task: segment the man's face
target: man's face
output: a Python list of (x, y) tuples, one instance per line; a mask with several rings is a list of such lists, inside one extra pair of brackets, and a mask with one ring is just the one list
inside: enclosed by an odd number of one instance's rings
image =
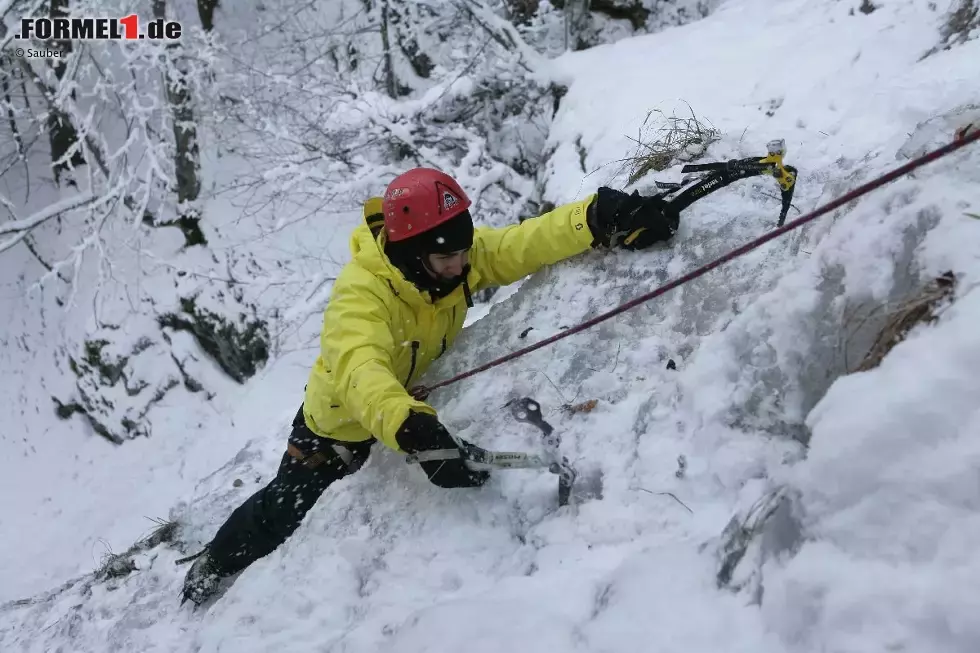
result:
[(468, 250), (462, 250), (448, 254), (430, 254), (427, 258), (427, 264), (428, 270), (434, 277), (446, 280), (450, 280), (461, 275), (468, 262)]

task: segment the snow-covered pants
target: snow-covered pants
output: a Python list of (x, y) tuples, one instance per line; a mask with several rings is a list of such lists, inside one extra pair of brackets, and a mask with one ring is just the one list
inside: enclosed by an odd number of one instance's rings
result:
[[(236, 509), (221, 527), (210, 544), (208, 554), (211, 561), (222, 575), (231, 575), (243, 569), (256, 560), (272, 552), (296, 530), (306, 514), (329, 485), (360, 468), (368, 458), (373, 441), (357, 443), (341, 443), (318, 436), (306, 427), (301, 408), (293, 422), (287, 452), (283, 456), (276, 477), (266, 486), (255, 493)], [(333, 445), (343, 445), (346, 462)]]

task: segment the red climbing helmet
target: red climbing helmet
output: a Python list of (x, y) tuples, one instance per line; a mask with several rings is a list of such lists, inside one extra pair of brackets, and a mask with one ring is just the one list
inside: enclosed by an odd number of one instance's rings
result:
[(389, 183), (383, 198), (383, 208), (385, 231), (390, 242), (398, 242), (431, 230), (466, 212), (472, 203), (457, 182), (447, 174), (431, 168), (415, 168), (398, 176)]

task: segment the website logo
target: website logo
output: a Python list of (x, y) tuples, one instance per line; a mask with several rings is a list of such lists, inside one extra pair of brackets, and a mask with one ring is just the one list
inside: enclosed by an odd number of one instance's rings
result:
[(22, 40), (38, 39), (44, 41), (73, 41), (140, 40), (144, 39), (161, 41), (181, 39), (182, 27), (178, 21), (169, 21), (159, 18), (141, 25), (139, 17), (134, 13), (120, 18), (78, 18), (56, 17), (23, 18), (20, 22), (20, 30), (15, 38)]

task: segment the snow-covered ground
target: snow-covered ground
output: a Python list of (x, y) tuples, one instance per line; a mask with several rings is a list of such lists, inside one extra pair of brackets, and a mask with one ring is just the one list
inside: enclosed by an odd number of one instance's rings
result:
[[(480, 491), (440, 491), (394, 453), (377, 448), (365, 469), (333, 486), (286, 545), (243, 572), (219, 602), (202, 612), (179, 606), (183, 552), (162, 545), (136, 557), (137, 572), (100, 582), (81, 575), (98, 565), (100, 537), (120, 552), (152, 526), (144, 516), (176, 518), (186, 552), (198, 549), (236, 505), (273, 475), (315, 351), (302, 348), (316, 332), (313, 318), (297, 345), (245, 385), (225, 388), (207, 408), (186, 412), (177, 403), (153, 435), (107, 452), (107, 443), (52, 424), (49, 435), (28, 440), (5, 432), (0, 468), (3, 497), (0, 599), (34, 598), (0, 606), (0, 649), (7, 651), (521, 651), (767, 652), (975, 651), (980, 649), (980, 552), (980, 373), (980, 222), (965, 215), (980, 212), (980, 145), (955, 154), (623, 316), (433, 394), (431, 400), (450, 429), (490, 449), (531, 449), (538, 434), (510, 418), (503, 404), (514, 395), (534, 396), (562, 437), (564, 451), (581, 470), (602, 469), (603, 497), (572, 509), (555, 510), (555, 477), (525, 470), (499, 474)], [(938, 41), (946, 4), (917, 0), (882, 2), (870, 15), (831, 0), (730, 0), (703, 21), (561, 57), (542, 72), (569, 86), (551, 130), (545, 195), (556, 203), (581, 198), (600, 184), (624, 186), (622, 164), (650, 110), (681, 114), (690, 106), (723, 136), (707, 153), (711, 160), (763, 154), (766, 141), (783, 137), (801, 174), (794, 203), (804, 212), (936, 145), (979, 116), (980, 38), (919, 60)], [(429, 378), (437, 381), (601, 313), (766, 231), (779, 213), (775, 183), (758, 179), (735, 184), (687, 210), (673, 244), (645, 252), (588, 253), (532, 276), (471, 325)], [(875, 369), (847, 375), (870, 332), (857, 323), (869, 308), (897, 300), (948, 269), (960, 278), (956, 299), (933, 328), (919, 328)], [(727, 526), (760, 505), (780, 505), (783, 524), (763, 529), (720, 589)], [(594, 411), (569, 415), (560, 406), (597, 398)], [(31, 368), (23, 357), (17, 383), (27, 382)], [(636, 188), (652, 191), (649, 175)]]

